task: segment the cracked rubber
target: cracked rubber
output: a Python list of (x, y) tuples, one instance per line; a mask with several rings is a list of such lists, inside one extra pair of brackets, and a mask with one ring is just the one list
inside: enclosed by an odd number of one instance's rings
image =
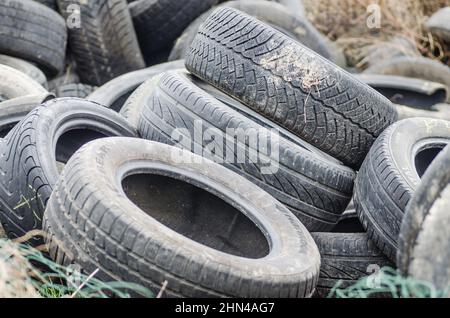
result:
[[(1, 152), (0, 165), (2, 172), (0, 178), (0, 219), (5, 231), (10, 238), (20, 237), (32, 230), (41, 228), (42, 215), (47, 201), (58, 178), (57, 161), (65, 163), (75, 150), (85, 143), (93, 139), (108, 136), (135, 136), (134, 131), (120, 115), (111, 110), (94, 103), (74, 98), (62, 98), (49, 101), (34, 109), (17, 125), (12, 129), (2, 141), (0, 147)], [(42, 242), (41, 237), (32, 237), (29, 242), (34, 245)]]
[(446, 147), (433, 162), (424, 176), (416, 192), (407, 207), (401, 227), (397, 257), (398, 267), (403, 274), (412, 276), (413, 278), (433, 283), (438, 290), (443, 291), (450, 285), (450, 250), (447, 245), (450, 239), (448, 232), (450, 224), (449, 212), (450, 202), (450, 147)]
[(251, 108), (289, 130), (308, 142), (351, 167), (359, 167), (374, 141), (386, 127), (395, 122), (397, 115), (395, 109), (387, 99), (343, 70), (284, 34), (249, 16), (231, 8), (218, 8), (207, 20), (200, 29), (186, 58), (186, 68), (197, 76), (236, 98)]
[[(250, 159), (250, 148), (256, 153), (260, 148), (247, 140), (244, 142), (241, 137), (236, 143), (228, 131), (241, 129), (247, 137), (251, 132), (258, 132), (257, 138), (265, 138), (269, 135), (270, 122), (264, 119), (252, 118), (250, 113), (245, 115), (229, 106), (234, 102), (234, 107), (246, 107), (230, 99), (226, 105), (198, 87), (196, 78), (183, 71), (170, 71), (142, 84), (131, 98), (129, 102), (142, 107), (138, 129), (139, 134), (144, 138), (170, 144), (177, 144), (191, 151), (201, 149), (204, 156), (218, 162), (262, 188), (291, 210), (310, 231), (327, 231), (334, 227), (351, 199), (354, 179), (355, 175), (354, 171), (320, 154), (316, 149), (296, 138), (294, 143), (282, 135), (270, 147), (264, 158)], [(195, 122), (200, 123), (203, 132), (215, 130), (221, 137), (218, 139), (205, 137), (200, 141), (179, 142), (179, 137), (174, 134), (179, 131), (184, 138), (193, 137), (198, 129)], [(230, 144), (236, 144), (237, 149), (246, 149), (244, 162), (238, 161), (238, 152), (234, 152), (233, 159), (227, 159), (230, 151)], [(258, 143), (265, 142), (261, 139)]]
[[(173, 157), (173, 152), (182, 150), (163, 144), (140, 139), (120, 138), (110, 138), (90, 143), (82, 148), (72, 157), (57, 184), (46, 209), (44, 227), (49, 234), (47, 242), (52, 258), (62, 264), (78, 263), (87, 274), (100, 269), (96, 277), (105, 281), (118, 280), (138, 283), (158, 293), (163, 282), (168, 281), (163, 297), (308, 297), (313, 293), (319, 272), (320, 258), (316, 245), (307, 230), (285, 207), (255, 185), (225, 168), (186, 151), (184, 155), (190, 158), (183, 164)], [(179, 186), (150, 190), (139, 207), (126, 195), (143, 189), (131, 182), (124, 185), (124, 176), (143, 175), (142, 181), (150, 184), (155, 180), (168, 178)], [(212, 209), (207, 209), (188, 221), (178, 222), (191, 212), (190, 198), (194, 200), (195, 210), (207, 203), (206, 198), (222, 200)], [(249, 258), (243, 250), (261, 251), (263, 246), (256, 244), (254, 233), (258, 233), (258, 239), (271, 240), (270, 249), (264, 251), (265, 257), (253, 256)], [(158, 208), (158, 200), (151, 199), (159, 190), (163, 201), (170, 201), (172, 208), (163, 207), (161, 212)], [(228, 240), (236, 245), (224, 246), (221, 235), (229, 229)], [(193, 197), (188, 194), (177, 196), (179, 187), (193, 191)], [(204, 228), (200, 220), (208, 222)], [(223, 244), (215, 245), (217, 239)], [(248, 225), (253, 231), (247, 232)], [(209, 235), (200, 235), (208, 231)], [(141, 211), (140, 206), (147, 208)]]
[[(361, 222), (366, 230), (369, 237), (392, 261), (396, 261), (397, 243), (399, 233), (406, 206), (419, 185), (421, 177), (435, 155), (450, 142), (450, 121), (425, 118), (412, 118), (400, 121), (389, 127), (375, 143), (360, 169), (356, 179), (354, 199), (355, 207)], [(422, 156), (428, 153), (430, 155), (426, 157)], [(422, 151), (427, 149), (432, 152)]]
[(77, 64), (77, 71), (82, 82), (90, 85), (99, 86), (112, 79), (122, 74), (145, 67), (145, 65), (138, 43), (126, 0), (89, 0), (88, 2), (81, 0), (58, 0), (59, 9), (62, 15), (67, 18), (70, 14), (67, 10), (68, 6), (72, 4), (76, 4), (80, 6), (81, 28), (75, 28), (69, 29), (69, 45), (74, 58)]
[(63, 69), (64, 65), (66, 44), (67, 40), (67, 33), (65, 21), (57, 12), (41, 4), (31, 0), (0, 0), (0, 53), (17, 57), (37, 63), (48, 75), (55, 75)]
[(215, 4), (218, 0), (155, 0), (151, 1), (143, 0), (138, 0), (131, 3), (129, 6), (130, 11), (142, 51), (146, 59), (150, 59), (153, 53), (172, 46), (173, 43), (188, 25), (201, 14)]
[(327, 297), (330, 293), (333, 287), (340, 281), (340, 288), (346, 288), (356, 283), (362, 278), (373, 274), (380, 269), (386, 266), (394, 267), (387, 257), (370, 241), (365, 233), (321, 233), (317, 232), (311, 234), (319, 249), (321, 256), (321, 265), (318, 283), (314, 297)]

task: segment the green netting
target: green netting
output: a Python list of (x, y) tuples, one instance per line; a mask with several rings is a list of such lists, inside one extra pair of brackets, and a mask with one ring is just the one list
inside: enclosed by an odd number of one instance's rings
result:
[(56, 298), (65, 297), (88, 298), (107, 298), (111, 297), (124, 298), (128, 298), (132, 296), (154, 297), (154, 294), (149, 290), (137, 284), (126, 282), (117, 281), (111, 282), (104, 282), (94, 277), (96, 272), (86, 275), (75, 268), (61, 266), (52, 261), (42, 253), (34, 248), (21, 244), (16, 244), (8, 240), (1, 239), (0, 242), (0, 295), (7, 297), (45, 297)]
[(396, 270), (388, 267), (384, 267), (377, 273), (361, 279), (355, 284), (345, 288), (341, 288), (343, 282), (339, 281), (329, 294), (328, 298), (370, 298), (374, 297), (409, 298), (437, 298), (448, 297), (450, 289), (443, 291), (439, 291), (430, 283), (403, 276)]

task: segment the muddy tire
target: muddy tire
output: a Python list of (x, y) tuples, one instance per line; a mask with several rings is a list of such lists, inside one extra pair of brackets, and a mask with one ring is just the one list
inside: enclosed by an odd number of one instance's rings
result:
[(354, 284), (362, 278), (373, 274), (378, 270), (386, 266), (393, 266), (392, 262), (370, 241), (365, 233), (313, 233), (311, 234), (319, 249), (321, 256), (321, 266), (318, 284), (316, 290), (315, 297), (327, 297), (335, 286), (340, 282), (340, 288), (345, 288)]
[(449, 240), (448, 227), (450, 223), (449, 214), (450, 200), (450, 147), (447, 147), (434, 161), (424, 176), (420, 185), (407, 207), (401, 227), (399, 239), (399, 249), (397, 255), (397, 264), (403, 274), (410, 275), (414, 278), (432, 283), (440, 291), (444, 291), (450, 285), (450, 251), (448, 247)]
[(71, 51), (77, 64), (77, 70), (82, 82), (90, 85), (99, 86), (112, 79), (122, 74), (145, 67), (145, 65), (139, 47), (127, 4), (126, 0), (91, 0), (87, 2), (80, 0), (58, 0), (59, 9), (62, 15), (67, 18), (72, 13), (68, 11), (69, 6), (76, 3), (80, 8), (81, 28), (69, 28), (69, 38)]
[(152, 1), (142, 0), (138, 0), (131, 3), (129, 6), (130, 11), (142, 51), (146, 59), (150, 58), (154, 53), (163, 49), (170, 48), (174, 42), (187, 26), (201, 14), (215, 4), (218, 0), (185, 0), (181, 1), (175, 0), (158, 0)]
[[(2, 200), (0, 204), (0, 218), (5, 231), (10, 238), (20, 237), (32, 230), (41, 228), (42, 217), (47, 201), (58, 178), (57, 162), (65, 163), (80, 146), (93, 139), (109, 136), (135, 136), (134, 131), (121, 116), (113, 111), (91, 102), (73, 98), (63, 98), (49, 101), (32, 111), (17, 125), (12, 129), (2, 141), (0, 146), (1, 154), (1, 166), (6, 172), (0, 176), (0, 196)], [(42, 242), (41, 238), (31, 238), (30, 244), (38, 244)]]
[(47, 83), (47, 79), (44, 73), (37, 67), (31, 63), (24, 60), (9, 56), (0, 54), (0, 64), (8, 66), (18, 70), (27, 75), (38, 83), (44, 87), (46, 87)]
[[(228, 7), (236, 9), (256, 18), (270, 25), (318, 53), (328, 59), (332, 59), (332, 54), (327, 46), (327, 39), (311, 25), (306, 18), (297, 15), (286, 7), (278, 3), (256, 0), (249, 1), (228, 1), (220, 5), (223, 7)], [(190, 24), (177, 41), (168, 59), (173, 60), (185, 58), (196, 35), (201, 25), (216, 9), (212, 9), (203, 14)]]
[[(273, 196), (291, 210), (310, 231), (329, 231), (335, 226), (350, 200), (352, 194), (354, 171), (343, 166), (333, 159), (324, 156), (311, 146), (297, 138), (295, 143), (282, 136), (277, 140), (273, 140), (266, 151), (263, 159), (259, 150), (264, 138), (273, 138), (268, 129), (271, 122), (253, 117), (248, 113), (244, 115), (230, 106), (233, 102), (235, 108), (245, 108), (231, 99), (228, 105), (221, 102), (197, 86), (195, 77), (182, 71), (171, 71), (144, 83), (137, 91), (132, 102), (143, 106), (140, 118), (138, 132), (144, 138), (169, 144), (176, 144), (190, 151), (201, 149), (204, 156), (222, 164), (236, 173), (246, 178)], [(201, 142), (194, 138), (200, 124), (203, 132), (214, 131), (218, 137), (204, 137)], [(231, 131), (239, 135), (238, 129), (251, 140), (251, 132), (256, 132), (257, 144), (239, 137), (236, 143)], [(238, 149), (229, 157), (231, 144)], [(259, 157), (251, 159), (253, 153)], [(260, 119), (262, 124), (257, 123)]]
[(346, 72), (302, 45), (256, 19), (230, 8), (220, 8), (215, 11), (201, 27), (186, 58), (186, 68), (197, 76), (236, 98), (251, 108), (294, 133), (301, 138), (351, 167), (359, 167), (376, 138), (388, 126), (396, 120), (397, 115), (391, 103), (381, 95), (366, 85), (359, 82)]
[(63, 69), (64, 65), (65, 53), (67, 38), (67, 33), (65, 21), (58, 13), (41, 4), (31, 0), (0, 0), (0, 53), (13, 56), (35, 62), (49, 75), (55, 75)]
[[(149, 141), (125, 138), (110, 138), (90, 143), (79, 150), (69, 162), (52, 195), (45, 213), (45, 229), (50, 234), (48, 243), (51, 257), (61, 264), (77, 263), (88, 273), (100, 268), (96, 277), (106, 281), (119, 280), (139, 283), (157, 293), (165, 280), (167, 285), (163, 297), (308, 297), (313, 293), (317, 280), (320, 262), (319, 252), (307, 230), (285, 207), (255, 185), (225, 168), (188, 152), (183, 153), (191, 159), (182, 164), (172, 156), (176, 148)], [(273, 242), (269, 250), (267, 240)]]
[(138, 86), (148, 79), (162, 72), (173, 69), (184, 68), (184, 60), (178, 60), (180, 61), (167, 62), (144, 69), (131, 72), (117, 77), (98, 88), (85, 99), (93, 101), (107, 107), (111, 108), (116, 111), (120, 111), (128, 98)]
[(29, 76), (11, 67), (4, 65), (0, 65), (0, 95), (4, 97), (4, 99), (10, 99), (22, 96), (31, 95), (37, 95), (44, 94), (48, 93), (47, 90)]
[(405, 211), (406, 206), (420, 183), (420, 179), (434, 158), (450, 141), (450, 122), (442, 120), (423, 118), (413, 118), (400, 121), (388, 128), (376, 142), (364, 162), (358, 174), (356, 181), (354, 199), (355, 207), (362, 224), (367, 231), (369, 237), (392, 261), (396, 261), (397, 242), (401, 224)]

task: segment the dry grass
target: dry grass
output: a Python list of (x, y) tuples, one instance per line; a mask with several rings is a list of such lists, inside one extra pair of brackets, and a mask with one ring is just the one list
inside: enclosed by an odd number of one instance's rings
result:
[[(348, 61), (351, 66), (364, 66), (362, 62), (373, 50), (377, 46), (387, 42), (401, 35), (417, 48), (417, 53), (431, 58), (440, 60), (449, 64), (450, 52), (450, 46), (427, 32), (423, 26), (428, 17), (440, 8), (450, 5), (450, 0), (318, 0), (303, 0), (308, 17), (317, 28), (344, 49)], [(380, 28), (374, 28), (370, 29), (367, 25), (367, 19), (371, 14), (367, 9), (372, 3), (380, 6)]]
[(40, 297), (40, 295), (31, 282), (30, 277), (34, 270), (30, 263), (23, 253), (18, 249), (17, 245), (9, 241), (1, 241), (0, 256), (0, 298), (13, 298), (20, 297), (33, 298)]

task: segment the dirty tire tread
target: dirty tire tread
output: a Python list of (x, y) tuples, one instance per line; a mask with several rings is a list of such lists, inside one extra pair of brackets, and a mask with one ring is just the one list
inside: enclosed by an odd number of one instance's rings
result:
[(48, 75), (55, 75), (63, 69), (65, 56), (65, 51), (67, 39), (67, 32), (64, 19), (56, 12), (41, 4), (30, 0), (0, 0), (0, 53), (13, 56), (34, 62), (41, 66)]
[[(230, 297), (234, 293), (244, 296), (249, 295), (265, 296), (264, 292), (274, 295), (274, 291), (279, 291), (279, 296), (291, 296), (299, 297), (311, 295), (314, 290), (318, 273), (318, 263), (301, 274), (302, 281), (281, 282), (275, 277), (253, 283), (247, 279), (232, 274), (229, 267), (221, 265), (217, 266), (192, 253), (192, 248), (184, 248), (174, 247), (169, 240), (163, 240), (158, 236), (150, 235), (141, 224), (127, 220), (126, 213), (117, 216), (108, 206), (110, 202), (99, 196), (94, 185), (78, 175), (85, 175), (89, 168), (83, 159), (101, 152), (110, 150), (108, 145), (103, 149), (84, 146), (73, 156), (58, 182), (50, 200), (44, 216), (44, 228), (48, 235), (47, 245), (53, 258), (67, 264), (76, 263), (84, 258), (80, 265), (88, 273), (93, 268), (101, 268), (98, 277), (105, 280), (117, 279), (126, 277), (126, 281), (137, 282), (157, 292), (165, 279), (169, 281), (164, 297)], [(229, 292), (216, 290), (222, 287), (214, 280), (209, 280), (206, 285), (204, 277), (212, 277), (226, 280), (233, 276), (235, 280), (234, 290)], [(292, 224), (289, 230), (301, 224), (287, 217)], [(193, 273), (200, 269), (204, 272), (204, 276)], [(109, 184), (104, 187), (113, 189)]]
[[(447, 121), (423, 118), (413, 118), (400, 121), (388, 128), (376, 141), (361, 167), (358, 173), (355, 184), (354, 199), (355, 208), (359, 218), (369, 238), (391, 261), (396, 262), (397, 242), (402, 220), (407, 205), (419, 184), (420, 180), (413, 161), (404, 162), (399, 153), (403, 146), (410, 143), (412, 144), (408, 151), (412, 151), (412, 147), (426, 138), (435, 137), (443, 138), (441, 142), (446, 143), (450, 142), (450, 126)], [(429, 136), (426, 132), (427, 128), (434, 125)], [(405, 149), (402, 155), (413, 157), (412, 153), (407, 154)], [(439, 135), (433, 137), (433, 130), (439, 131)], [(408, 140), (398, 140), (403, 136), (407, 135)], [(416, 131), (421, 137), (415, 137)], [(397, 144), (402, 141), (405, 145)]]
[[(42, 230), (42, 217), (46, 205), (58, 176), (51, 154), (52, 146), (50, 141), (55, 137), (55, 133), (58, 128), (54, 126), (63, 118), (66, 127), (71, 120), (76, 126), (80, 128), (79, 117), (83, 115), (83, 123), (80, 127), (96, 127), (90, 129), (111, 136), (120, 135), (129, 136), (135, 136), (134, 130), (116, 113), (97, 104), (79, 99), (64, 98), (51, 100), (34, 109), (13, 128), (2, 141), (0, 145), (1, 154), (0, 199), (0, 220), (9, 238), (20, 237), (32, 230)], [(30, 244), (42, 244), (42, 237), (35, 237), (30, 240)], [(42, 122), (48, 122), (51, 115), (60, 117), (51, 119), (53, 125), (47, 124), (44, 128)], [(44, 146), (50, 148), (45, 151)]]
[(91, 0), (86, 4), (81, 4), (82, 0), (58, 0), (59, 8), (62, 15), (67, 17), (68, 15), (66, 8), (71, 4), (79, 4), (81, 12), (82, 29), (69, 29), (70, 48), (77, 65), (77, 71), (82, 82), (88, 84), (98, 86), (122, 74), (145, 67), (127, 5), (126, 0)]
[(341, 288), (345, 288), (354, 284), (363, 277), (370, 275), (367, 271), (370, 265), (376, 265), (380, 268), (387, 266), (393, 266), (391, 261), (382, 253), (368, 237), (365, 233), (323, 233), (317, 232), (312, 234), (321, 255), (321, 268), (316, 292), (316, 296), (325, 297), (329, 295), (333, 287), (341, 280)]
[(205, 11), (215, 4), (218, 0), (185, 0), (181, 1), (165, 0), (148, 1), (146, 0), (138, 0), (129, 5), (130, 11), (142, 51), (147, 58), (153, 53), (171, 46), (172, 44), (188, 25), (192, 21)]
[[(328, 59), (331, 60), (333, 54), (330, 50), (328, 40), (304, 17), (297, 14), (293, 11), (278, 3), (266, 1), (252, 0), (248, 1), (227, 1), (219, 5), (222, 7), (230, 7), (253, 16), (285, 33), (306, 46)], [(187, 27), (176, 41), (169, 57), (169, 61), (184, 58), (188, 52), (190, 45), (193, 41), (202, 23), (214, 12), (215, 8), (212, 8), (204, 13), (195, 20)]]
[[(331, 230), (336, 224), (348, 204), (352, 195), (354, 172), (350, 169), (329, 162), (293, 143), (289, 143), (280, 136), (278, 171), (271, 174), (263, 174), (261, 170), (263, 165), (251, 161), (246, 151), (245, 163), (224, 163), (225, 166), (256, 184), (289, 208), (302, 222), (308, 230), (317, 231)], [(193, 84), (188, 75), (180, 71), (174, 71), (162, 75), (153, 79), (140, 87), (134, 96), (130, 97), (132, 103), (142, 106), (138, 130), (140, 135), (144, 138), (169, 144), (175, 144), (171, 137), (174, 130), (182, 128), (188, 130), (192, 136), (195, 120), (201, 120), (204, 125), (203, 129), (218, 129), (225, 137), (227, 129), (242, 129), (246, 131), (252, 128), (259, 132), (262, 127), (214, 98)], [(250, 147), (239, 141), (239, 147)], [(193, 147), (205, 147), (205, 144), (197, 144)], [(229, 149), (225, 147), (222, 154), (225, 155)]]
[(359, 167), (376, 138), (388, 126), (396, 120), (397, 115), (391, 103), (378, 93), (355, 79), (351, 75), (285, 35), (249, 16), (229, 8), (220, 8), (215, 11), (201, 27), (186, 58), (186, 68), (197, 76), (238, 99), (251, 108), (296, 134), (308, 142), (351, 167)]
[[(438, 219), (443, 217), (438, 215), (443, 212), (434, 207), (441, 200), (449, 200), (444, 196), (444, 192), (447, 191), (450, 184), (450, 148), (448, 145), (433, 162), (425, 174), (417, 190), (408, 204), (401, 226), (398, 245), (397, 260), (398, 267), (402, 274), (407, 275), (416, 255), (416, 247), (423, 244), (429, 247), (430, 251), (437, 251), (436, 247), (432, 246), (433, 242), (428, 238), (420, 237), (424, 229), (430, 231), (430, 227), (427, 223), (428, 218), (433, 218)], [(445, 239), (446, 234), (441, 232), (441, 230), (436, 229), (436, 235), (441, 237), (443, 241), (448, 241)]]

